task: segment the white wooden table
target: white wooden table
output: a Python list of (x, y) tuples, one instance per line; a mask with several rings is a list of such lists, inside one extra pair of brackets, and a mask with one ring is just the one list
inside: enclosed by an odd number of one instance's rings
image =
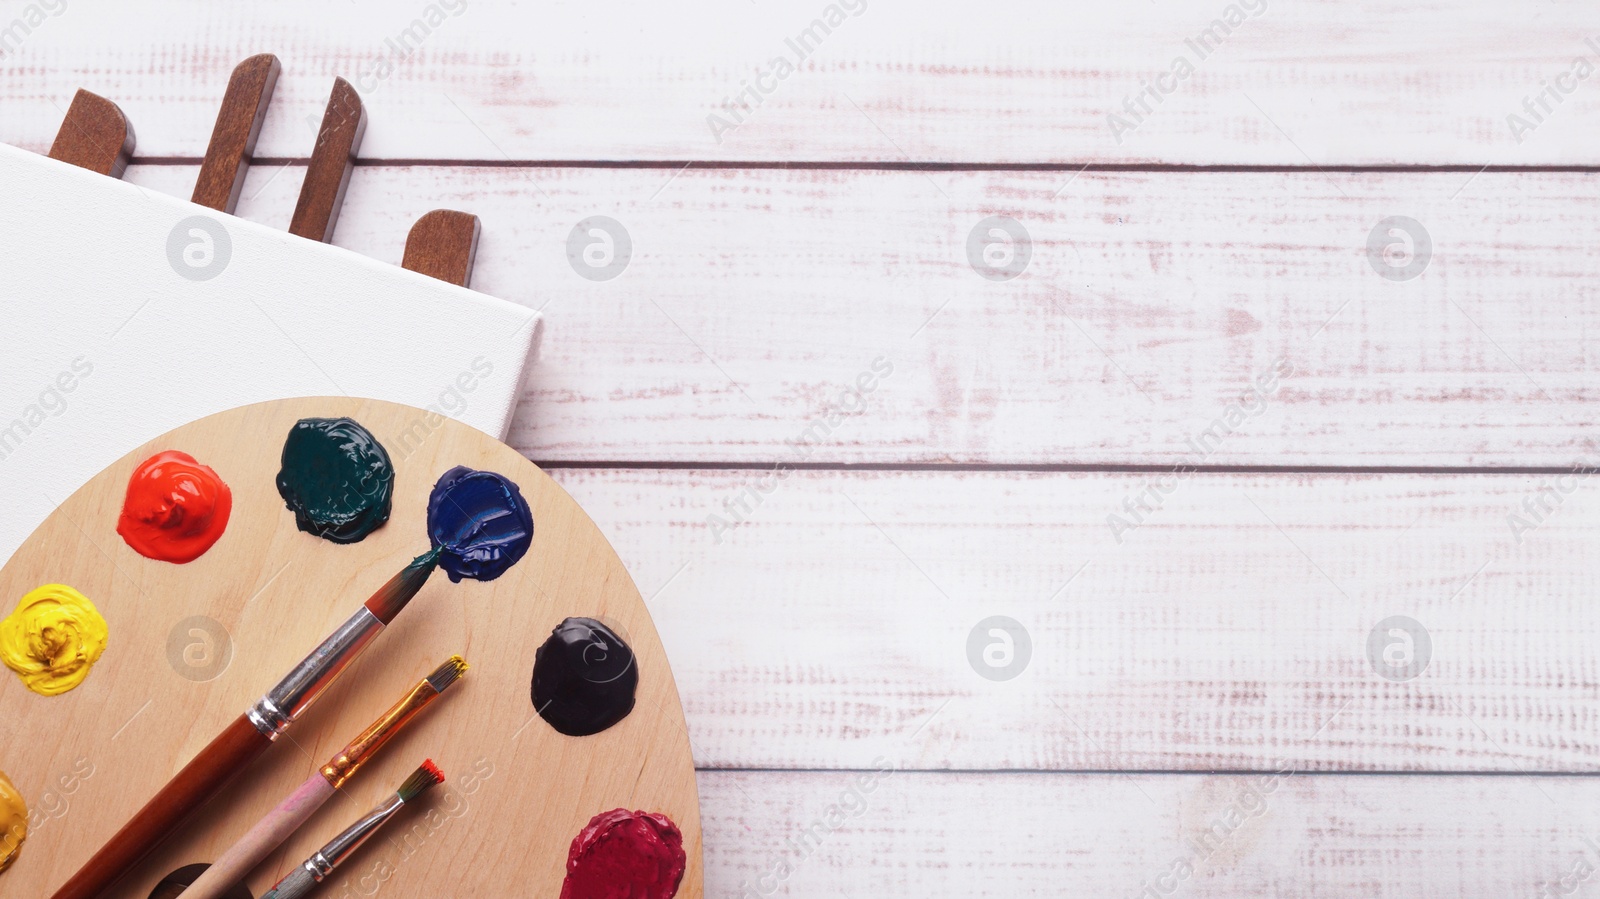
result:
[[(187, 197), (229, 69), (249, 53), (275, 51), (285, 67), (239, 214), (284, 227), (333, 75), (356, 82), (372, 120), (335, 242), (396, 262), (410, 221), (439, 205), (476, 212), (485, 222), (475, 287), (547, 312), (545, 351), (526, 386), (511, 442), (558, 477), (609, 534), (642, 588), (673, 660), (701, 773), (709, 896), (1485, 896), (1600, 895), (1600, 611), (1591, 574), (1600, 558), (1600, 502), (1585, 469), (1600, 462), (1589, 404), (1600, 364), (1600, 6), (1587, 2), (1014, 3), (864, 0), (830, 14), (823, 0), (637, 4), (112, 3), (0, 5), (0, 140), (44, 152), (76, 87), (115, 99), (139, 131), (134, 183)], [(621, 223), (633, 252), (619, 277), (591, 281), (567, 257), (573, 227), (594, 215)], [(992, 215), (1020, 222), (1032, 256), (1020, 277), (992, 281), (968, 261), (973, 228)], [(1020, 676), (991, 681), (969, 657), (969, 633), (991, 615), (1019, 621), (1032, 647)], [(1369, 634), (1393, 615), (1421, 623), (1408, 649), (1383, 627), (1374, 652), (1427, 665), (1412, 679), (1389, 680), (1369, 658)], [(874, 360), (890, 373), (819, 428)], [(761, 101), (726, 128), (740, 83), (756, 84)], [(1377, 225), (1395, 215), (1415, 220), (1431, 247)], [(1286, 373), (1255, 398), (1248, 385), (1277, 366)]]

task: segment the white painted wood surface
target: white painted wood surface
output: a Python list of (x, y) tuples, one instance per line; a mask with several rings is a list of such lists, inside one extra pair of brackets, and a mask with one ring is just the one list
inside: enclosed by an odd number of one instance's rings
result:
[[(370, 157), (422, 159), (627, 159), (1014, 163), (1363, 164), (1596, 164), (1600, 158), (1591, 136), (1600, 126), (1600, 74), (1567, 81), (1574, 89), (1518, 144), (1506, 119), (1583, 55), (1600, 61), (1600, 8), (1583, 0), (1523, 4), (1468, 0), (1422, 2), (1239, 0), (1240, 23), (1202, 54), (1195, 47), (1232, 0), (1099, 4), (1034, 1), (990, 8), (945, 0), (857, 0), (820, 42), (804, 36), (830, 4), (824, 0), (641, 4), (619, 2), (491, 3), (486, 0), (339, 3), (294, 0), (251, 6), (180, 0), (154, 7), (103, 0), (34, 0), (62, 10), (8, 50), (0, 99), (26, 147), (44, 149), (73, 90), (81, 86), (113, 97), (136, 123), (142, 155), (200, 157), (230, 68), (248, 54), (276, 52), (285, 72), (260, 145), (265, 156), (307, 156), (334, 75), (356, 83), (372, 116), (364, 153)], [(1164, 80), (1173, 90), (1119, 143), (1108, 118), (1166, 75), (1181, 55), (1195, 68), (1191, 76)], [(744, 82), (774, 87), (737, 128), (715, 139), (707, 120)], [(810, 47), (798, 70), (779, 80), (777, 58), (795, 59), (790, 40)], [(426, 38), (412, 23), (439, 9)], [(14, 3), (0, 25), (25, 9)]]
[[(1256, 414), (1209, 448), (1204, 464), (1256, 465), (1567, 466), (1587, 449), (1593, 335), (1599, 333), (1600, 223), (1589, 207), (1595, 176), (1564, 173), (1226, 173), (955, 173), (358, 167), (335, 242), (378, 259), (399, 260), (408, 222), (434, 206), (471, 209), (485, 220), (476, 287), (559, 317), (565, 338), (544, 347), (508, 439), (535, 460), (754, 463), (801, 458), (832, 463), (1173, 464), (1196, 461), (1190, 443), (1282, 356), (1293, 370)], [(967, 261), (967, 235), (983, 217), (1008, 213), (1030, 230), (1034, 256), (1020, 278), (1000, 283), (979, 278)], [(596, 213), (620, 220), (633, 239), (634, 259), (617, 279), (597, 283), (575, 275), (565, 248), (574, 225)], [(1400, 213), (1424, 222), (1434, 246), (1430, 265), (1411, 282), (1380, 278), (1367, 258), (1368, 234), (1381, 219)], [(304, 168), (258, 167), (246, 183), (243, 215), (286, 225)], [(828, 434), (809, 433), (809, 455), (791, 447), (879, 355), (895, 366), (861, 413)], [(187, 191), (197, 170), (186, 166), (135, 166), (128, 177), (155, 190)]]
[[(1442, 899), (1592, 895), (1600, 859), (1595, 781), (1586, 778), (1289, 775), (1258, 800), (1245, 793), (1245, 778), (1231, 776), (984, 774), (913, 771), (883, 777), (855, 818), (843, 810), (863, 806), (848, 793), (857, 773), (831, 772), (703, 772), (699, 780), (706, 825), (707, 896), (739, 897), (746, 884), (791, 896), (1130, 897), (1171, 895), (1227, 898), (1400, 896)], [(1209, 857), (1189, 845), (1217, 826)], [(828, 809), (838, 805), (840, 827), (826, 830)], [(1175, 874), (1180, 859), (1196, 859), (1187, 878)], [(793, 873), (781, 881), (775, 875), (786, 861)]]
[[(918, 733), (917, 767), (940, 769), (1117, 770), (1261, 770), (1282, 755), (1318, 771), (1600, 771), (1600, 694), (1593, 643), (1600, 612), (1590, 600), (1600, 506), (1600, 478), (1490, 475), (1195, 475), (1179, 484), (1137, 527), (1114, 534), (1107, 519), (1155, 479), (1153, 475), (807, 471), (762, 483), (763, 471), (553, 471), (608, 534), (654, 609), (682, 691), (698, 764), (718, 768), (862, 768)], [(1018, 678), (996, 683), (977, 676), (967, 654), (968, 633), (991, 614), (1018, 619), (1032, 637), (1032, 661)], [(1396, 684), (1378, 675), (1367, 658), (1368, 633), (1393, 614), (1417, 619), (1432, 637), (1431, 661), (1416, 679)], [(731, 522), (746, 487), (769, 490), (738, 525), (725, 529), (710, 516)], [(753, 607), (765, 626), (752, 630), (743, 618)], [(1547, 506), (1540, 523), (1523, 503)]]
[[(1224, 850), (1176, 887), (1186, 896), (1456, 896), (1593, 894), (1571, 878), (1580, 862), (1600, 869), (1592, 780), (1600, 737), (1592, 546), (1600, 521), (1592, 481), (1478, 468), (1565, 468), (1596, 455), (1589, 435), (1596, 238), (1593, 173), (1600, 77), (1567, 77), (1579, 55), (1600, 64), (1600, 7), (1581, 2), (1281, 3), (1246, 21), (1119, 144), (1106, 119), (1229, 4), (1026, 4), (999, 10), (872, 0), (719, 144), (705, 117), (827, 4), (723, 4), (712, 7), (470, 3), (369, 89), (368, 164), (357, 168), (336, 243), (396, 263), (411, 219), (441, 205), (484, 217), (476, 287), (547, 313), (551, 330), (513, 423), (512, 444), (551, 469), (611, 537), (645, 595), (675, 666), (701, 775), (708, 895), (873, 896), (1138, 896), (1231, 801), (1240, 769), (1295, 768)], [(134, 183), (186, 196), (229, 67), (248, 53), (275, 50), (286, 69), (260, 148), (267, 157), (304, 158), (332, 75), (359, 76), (427, 5), (95, 6), (79, 0), (6, 59), (0, 140), (42, 151), (79, 85), (118, 99), (141, 135)], [(1012, 682), (981, 680), (966, 659), (966, 632), (991, 613), (1024, 621), (1035, 643), (1029, 669)], [(1396, 613), (1424, 621), (1434, 642), (1429, 668), (1408, 683), (1380, 679), (1366, 657), (1366, 633)], [(624, 222), (637, 253), (615, 281), (580, 279), (565, 258), (572, 226), (596, 213)], [(1035, 251), (1022, 278), (987, 282), (967, 264), (968, 233), (996, 213), (1022, 221)], [(1414, 281), (1383, 280), (1367, 258), (1369, 232), (1395, 214), (1422, 221), (1434, 245), (1431, 263)], [(1191, 477), (1118, 544), (1106, 519), (1173, 464), (1287, 468)], [(708, 520), (774, 463), (797, 460), (886, 470), (805, 472), (786, 479), (718, 543)], [(276, 159), (251, 171), (240, 214), (285, 226), (303, 169)], [(1253, 416), (1197, 460), (1188, 447), (1280, 355), (1294, 368)], [(880, 757), (900, 767), (805, 860), (792, 844)], [(880, 354), (896, 370), (809, 455), (789, 447)], [(1561, 77), (1575, 89), (1518, 142), (1506, 117)], [(990, 170), (894, 170), (908, 161), (956, 163)], [(1452, 470), (1427, 474), (1362, 474), (1376, 465)], [(730, 619), (754, 611), (764, 626), (749, 633)], [(757, 882), (787, 857), (793, 877)], [(1542, 522), (1517, 537), (1508, 515)], [(994, 470), (918, 471), (930, 462)]]

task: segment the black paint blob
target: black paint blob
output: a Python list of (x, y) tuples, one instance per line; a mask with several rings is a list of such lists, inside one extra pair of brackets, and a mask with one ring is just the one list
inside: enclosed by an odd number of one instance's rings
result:
[(299, 529), (339, 544), (359, 542), (389, 519), (395, 473), (387, 451), (367, 429), (350, 418), (309, 418), (298, 421), (285, 439), (276, 484)]
[[(173, 871), (160, 881), (150, 894), (148, 899), (175, 899), (211, 866), (205, 863), (199, 863), (185, 866)], [(223, 894), (223, 899), (253, 899), (251, 892), (242, 884), (236, 884)]]
[(532, 683), (532, 698), (536, 711), (558, 732), (571, 736), (585, 736), (599, 733), (624, 719), (634, 707), (638, 678), (633, 651), (607, 626), (594, 619), (575, 617), (564, 620), (537, 651)]

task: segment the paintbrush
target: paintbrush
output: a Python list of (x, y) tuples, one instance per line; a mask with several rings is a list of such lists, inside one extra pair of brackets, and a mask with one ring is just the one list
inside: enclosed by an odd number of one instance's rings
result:
[(349, 744), (326, 765), (316, 772), (221, 855), (181, 896), (185, 899), (219, 899), (296, 830), (396, 734), (425, 707), (455, 682), (469, 667), (460, 656), (452, 656)]
[(397, 814), (403, 806), (444, 780), (444, 774), (428, 759), (404, 783), (395, 794), (389, 796), (277, 883), (262, 899), (298, 899), (307, 895), (379, 829)]
[(52, 899), (97, 899), (168, 836), (196, 809), (269, 747), (296, 720), (411, 601), (436, 567), (440, 549), (436, 547), (413, 561), (378, 590), (363, 605), (284, 678), (202, 750), (53, 895)]

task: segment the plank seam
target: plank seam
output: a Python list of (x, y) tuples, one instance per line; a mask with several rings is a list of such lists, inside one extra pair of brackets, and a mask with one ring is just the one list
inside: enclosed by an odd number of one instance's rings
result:
[[(1133, 775), (1201, 777), (1220, 776), (1257, 776), (1282, 774), (1279, 769), (1005, 769), (959, 768), (944, 769), (896, 768), (895, 774), (948, 775), (986, 775), (1009, 776), (1051, 775), (1118, 776)], [(1448, 777), (1452, 778), (1471, 777), (1515, 778), (1521, 777), (1562, 778), (1600, 778), (1600, 771), (1480, 770), (1319, 770), (1295, 769), (1296, 777)], [(880, 769), (868, 768), (695, 767), (696, 773), (719, 774), (838, 774), (873, 773)]]
[(1536, 476), (1573, 474), (1573, 466), (1465, 466), (1205, 465), (1092, 463), (867, 463), (760, 461), (746, 462), (589, 460), (542, 460), (530, 457), (530, 461), (543, 469), (730, 471), (770, 470), (780, 463), (795, 471), (1059, 473), (1096, 473), (1129, 474), (1167, 473), (1181, 467), (1189, 474), (1257, 474), (1462, 475)]
[[(987, 172), (1230, 173), (1245, 174), (1300, 173), (1316, 175), (1331, 173), (1361, 174), (1406, 173), (1600, 173), (1600, 165), (1473, 165), (1451, 164), (1294, 165), (1236, 164), (1116, 163), (1000, 163), (916, 161), (851, 161), (683, 160), (459, 159), (398, 157), (357, 159), (355, 165), (365, 167), (546, 168), (619, 169), (649, 169), (676, 170), (684, 168), (748, 170), (819, 170), (917, 172)], [(198, 166), (204, 159), (190, 156), (136, 156), (131, 164), (150, 166)], [(255, 157), (254, 164), (264, 166), (307, 166), (307, 157)]]

